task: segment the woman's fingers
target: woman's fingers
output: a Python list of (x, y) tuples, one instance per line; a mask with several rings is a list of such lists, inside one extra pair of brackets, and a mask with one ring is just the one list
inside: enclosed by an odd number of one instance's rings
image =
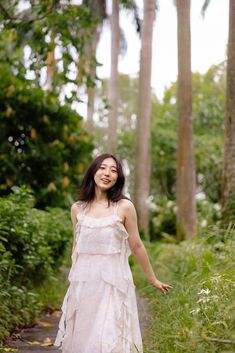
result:
[(167, 284), (163, 283), (160, 281), (156, 279), (154, 281), (150, 282), (154, 287), (158, 288), (161, 292), (165, 293), (169, 291), (169, 290), (173, 288), (172, 286)]
[(159, 287), (158, 285), (157, 288), (161, 290), (161, 292), (165, 293), (169, 291), (169, 290), (173, 288), (172, 286), (167, 284), (161, 283)]

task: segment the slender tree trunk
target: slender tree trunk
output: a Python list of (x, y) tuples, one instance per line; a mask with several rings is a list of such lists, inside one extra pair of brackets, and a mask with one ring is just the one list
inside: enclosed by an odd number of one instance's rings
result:
[(222, 211), (224, 220), (227, 221), (234, 220), (235, 206), (235, 4), (234, 0), (230, 0), (229, 19), (229, 30), (228, 49), (227, 72), (227, 92), (226, 103), (225, 126), (224, 158), (223, 174), (222, 183)]
[[(101, 30), (101, 25), (98, 25), (95, 30), (95, 33), (90, 43), (89, 44), (88, 54), (88, 58), (90, 65), (89, 71), (90, 77), (93, 82), (95, 82), (96, 72), (96, 66), (94, 60), (96, 56), (96, 51), (98, 42), (99, 42)], [(87, 88), (88, 103), (87, 106), (87, 130), (92, 133), (93, 121), (94, 110), (95, 92), (95, 87), (93, 86)]]
[(178, 117), (179, 121), (178, 148), (177, 175), (177, 236), (178, 240), (187, 239), (193, 237), (196, 232), (196, 214), (195, 191), (196, 187), (195, 166), (194, 158), (193, 137), (192, 101), (192, 84), (191, 61), (191, 45), (190, 22), (190, 0), (177, 0), (178, 36)]
[(155, 0), (144, 0), (144, 18), (141, 30), (141, 51), (140, 64), (139, 87), (137, 123), (136, 147), (135, 170), (134, 202), (136, 206), (138, 217), (140, 230), (143, 230), (147, 235), (148, 229), (148, 199), (150, 190), (151, 140), (151, 77), (152, 55), (152, 43), (153, 27), (155, 15)]
[(55, 57), (55, 55), (54, 50), (53, 50), (49, 52), (47, 56), (47, 73), (46, 86), (48, 90), (52, 90), (53, 88), (53, 81), (56, 68)]
[(108, 148), (110, 152), (115, 152), (117, 145), (117, 130), (118, 108), (118, 100), (119, 96), (118, 81), (118, 60), (120, 40), (119, 14), (119, 0), (112, 0), (112, 4), (111, 27), (111, 71), (109, 85), (109, 90), (108, 95), (110, 107), (109, 119), (108, 132)]

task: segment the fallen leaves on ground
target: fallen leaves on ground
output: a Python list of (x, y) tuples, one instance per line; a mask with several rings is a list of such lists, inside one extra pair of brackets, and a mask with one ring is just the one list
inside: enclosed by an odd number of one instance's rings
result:
[(55, 324), (43, 321), (38, 321), (38, 325), (39, 324), (44, 327), (54, 327), (55, 325)]
[(59, 311), (54, 311), (52, 314), (52, 316), (59, 318), (61, 314), (61, 312)]
[(28, 344), (33, 345), (39, 345), (44, 347), (47, 346), (52, 346), (53, 344), (50, 338), (48, 337), (44, 339), (43, 342), (35, 341), (26, 341)]

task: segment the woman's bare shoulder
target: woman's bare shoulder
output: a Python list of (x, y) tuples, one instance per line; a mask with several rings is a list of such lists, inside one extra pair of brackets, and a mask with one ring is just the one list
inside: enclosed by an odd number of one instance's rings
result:
[(80, 210), (82, 206), (80, 201), (77, 201), (73, 203), (71, 207), (71, 213), (73, 214), (77, 214)]
[(121, 210), (122, 208), (122, 210), (127, 212), (130, 211), (134, 211), (135, 209), (135, 207), (133, 203), (130, 199), (122, 199), (118, 202), (120, 202), (120, 206), (119, 206)]

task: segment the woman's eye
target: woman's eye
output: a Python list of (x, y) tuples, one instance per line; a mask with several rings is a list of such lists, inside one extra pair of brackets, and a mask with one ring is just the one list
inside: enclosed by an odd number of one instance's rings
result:
[(111, 170), (111, 172), (116, 173), (117, 173), (117, 170)]

